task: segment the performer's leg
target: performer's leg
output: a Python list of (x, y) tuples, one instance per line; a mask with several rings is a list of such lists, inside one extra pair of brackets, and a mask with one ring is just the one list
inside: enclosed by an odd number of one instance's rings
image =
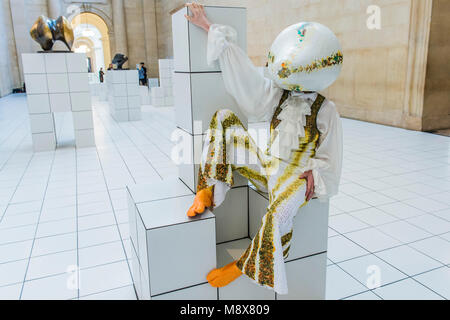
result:
[(212, 118), (203, 149), (202, 156), (202, 163), (200, 167), (197, 191), (194, 201), (194, 203), (188, 211), (187, 215), (191, 217), (204, 212), (205, 208), (213, 206), (215, 207), (220, 205), (224, 199), (226, 192), (233, 186), (233, 171), (236, 171), (251, 181), (258, 187), (262, 189), (267, 188), (267, 180), (265, 175), (264, 162), (264, 156), (250, 136), (247, 130), (236, 115), (231, 110), (218, 110)]
[(288, 180), (290, 181), (276, 195), (275, 199), (271, 201), (266, 214), (263, 218), (261, 227), (248, 248), (238, 261), (231, 264), (220, 269), (216, 269), (208, 275), (208, 282), (215, 287), (221, 287), (225, 286), (237, 278), (243, 273), (259, 284), (273, 289), (280, 294), (287, 293), (287, 283), (284, 264), (284, 260), (287, 256), (289, 251), (292, 232), (293, 219), (301, 206), (305, 204), (305, 195), (306, 185), (305, 180), (298, 179), (297, 175)]

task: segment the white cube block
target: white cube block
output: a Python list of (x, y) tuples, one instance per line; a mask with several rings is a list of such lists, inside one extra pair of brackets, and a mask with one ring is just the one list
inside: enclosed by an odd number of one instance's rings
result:
[(130, 120), (129, 119), (128, 109), (127, 108), (125, 109), (119, 109), (113, 110), (111, 114), (115, 121), (116, 120), (118, 122), (122, 122)]
[(25, 74), (24, 76), (25, 80), (26, 90), (28, 94), (39, 94), (48, 93), (47, 78), (46, 74)]
[(165, 180), (161, 182), (150, 184), (127, 186), (131, 197), (133, 201), (133, 203), (137, 204), (151, 201), (179, 197), (187, 196), (193, 194), (191, 190), (182, 182), (178, 179), (172, 179), (168, 180)]
[(99, 86), (99, 100), (101, 101), (105, 101), (107, 100), (108, 92), (107, 84), (105, 83), (100, 83)]
[(141, 106), (140, 101), (140, 96), (138, 95), (134, 96), (129, 96), (127, 97), (128, 103), (128, 108), (131, 109), (140, 109)]
[(138, 121), (142, 119), (141, 109), (139, 108), (137, 109), (130, 109), (128, 110), (129, 116), (129, 121)]
[(74, 92), (70, 93), (72, 111), (85, 111), (92, 110), (91, 97), (90, 93), (88, 92)]
[(149, 78), (148, 80), (148, 84), (150, 88), (154, 87), (158, 87), (159, 85), (159, 79), (157, 78)]
[[(184, 129), (189, 133), (198, 134), (204, 133), (208, 128), (211, 120), (215, 112), (220, 109), (230, 109), (236, 114), (245, 126), (247, 126), (247, 119), (241, 111), (233, 97), (227, 93), (223, 82), (221, 73), (175, 73), (174, 78), (174, 87), (176, 115), (176, 122), (178, 126)], [(201, 125), (195, 125), (196, 122)]]
[(75, 130), (75, 138), (76, 146), (77, 148), (90, 147), (94, 147), (95, 145), (95, 140), (94, 129), (87, 129), (83, 130)]
[(286, 268), (286, 273), (288, 281), (288, 295), (282, 295), (276, 294), (276, 300), (325, 300), (326, 284), (326, 273), (327, 257), (326, 253), (324, 253), (288, 262), (285, 264)]
[(156, 107), (163, 106), (165, 102), (164, 99), (165, 98), (161, 98), (152, 96), (152, 105)]
[[(216, 265), (216, 256), (214, 224), (214, 215), (209, 211), (193, 219), (186, 216), (187, 211), (193, 202), (194, 196), (190, 196), (143, 203), (137, 205), (137, 209), (141, 219), (138, 224), (142, 221), (146, 230), (146, 238), (142, 238), (142, 242), (146, 239), (147, 254), (143, 255), (148, 258), (148, 266), (151, 295), (152, 296), (200, 284), (206, 282), (206, 276)], [(144, 265), (142, 261), (143, 257), (140, 246), (140, 257), (141, 265)]]
[(88, 71), (86, 54), (84, 53), (68, 53), (67, 55), (66, 53), (67, 71), (70, 73), (79, 73), (86, 72)]
[(77, 130), (88, 129), (92, 129), (93, 127), (93, 118), (92, 111), (75, 111), (72, 113), (73, 117), (74, 129)]
[[(219, 300), (275, 300), (275, 292), (257, 285), (250, 279), (246, 276), (241, 276), (230, 284), (224, 287), (218, 289), (219, 296)], [(251, 239), (247, 238), (225, 243), (217, 246), (217, 259), (218, 267), (221, 267), (239, 259), (251, 243)]]
[(167, 106), (173, 106), (174, 102), (174, 98), (172, 97), (167, 97), (167, 95), (164, 99), (164, 104)]
[(149, 88), (146, 86), (139, 86), (140, 100), (141, 104), (144, 105), (148, 105), (151, 103), (150, 100), (150, 95)]
[(30, 114), (41, 113), (49, 113), (50, 111), (50, 105), (49, 98), (48, 94), (27, 94), (27, 99), (28, 109)]
[(31, 133), (43, 133), (54, 132), (54, 124), (53, 117), (52, 113), (44, 113), (42, 114), (30, 114), (30, 121)]
[[(220, 71), (218, 63), (216, 63), (212, 66), (208, 66), (206, 57), (207, 43), (207, 33), (200, 28), (188, 22), (184, 16), (186, 14), (192, 15), (187, 8), (185, 7), (172, 14), (173, 53), (174, 51), (174, 67), (175, 71), (186, 72)], [(209, 19), (215, 23), (233, 27), (237, 32), (237, 43), (245, 52), (247, 47), (247, 21), (245, 8), (237, 8), (215, 7), (205, 6), (206, 13)]]
[(126, 73), (126, 82), (130, 84), (134, 84), (138, 85), (139, 81), (139, 79), (138, 70), (127, 70)]
[(108, 80), (112, 83), (126, 83), (127, 81), (126, 70), (111, 70), (107, 72), (107, 74)]
[(236, 187), (229, 190), (222, 205), (214, 209), (214, 214), (216, 218), (216, 243), (221, 243), (241, 239), (248, 236), (248, 193), (247, 186), (242, 187)]
[(153, 300), (190, 300), (188, 301), (195, 300), (217, 300), (217, 289), (209, 285), (209, 283), (205, 283), (207, 284), (203, 284), (179, 290), (164, 294), (159, 295), (151, 298)]
[(53, 94), (49, 94), (50, 106), (52, 112), (70, 112), (71, 110), (71, 103), (70, 94), (68, 93), (55, 93)]
[(163, 69), (167, 69), (171, 67), (171, 62), (173, 62), (173, 59), (159, 59), (158, 61), (158, 65), (160, 70)]
[(120, 96), (118, 97), (111, 97), (111, 99), (112, 107), (118, 110), (119, 109), (128, 109), (128, 97), (126, 96)]
[(66, 58), (66, 54), (64, 53), (45, 53), (44, 56), (45, 57), (46, 73), (67, 73)]
[(32, 134), (33, 148), (35, 152), (47, 151), (51, 151), (55, 149), (56, 147), (56, 140), (55, 133), (51, 132), (52, 133), (40, 133)]
[(88, 74), (86, 73), (69, 73), (68, 75), (70, 92), (89, 92), (89, 87)]
[(52, 74), (47, 74), (48, 90), (49, 93), (67, 93), (69, 92), (69, 88), (68, 77), (67, 73), (54, 73)]
[(127, 86), (125, 83), (121, 84), (115, 83), (111, 85), (112, 95), (117, 97), (118, 96), (127, 96)]
[(127, 83), (126, 88), (127, 86), (127, 95), (130, 96), (139, 96), (140, 92), (139, 91), (139, 85), (136, 83)]
[(22, 55), (22, 62), (23, 70), (24, 74), (34, 74), (32, 73), (42, 74), (46, 73), (45, 68), (45, 63), (44, 54), (32, 53), (25, 53), (23, 54)]
[(152, 87), (151, 90), (152, 97), (157, 98), (163, 98), (164, 96), (164, 89), (160, 87)]

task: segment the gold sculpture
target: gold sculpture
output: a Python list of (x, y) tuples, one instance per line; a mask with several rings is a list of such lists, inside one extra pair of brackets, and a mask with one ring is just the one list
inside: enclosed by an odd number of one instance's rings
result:
[(41, 48), (45, 51), (48, 51), (52, 49), (54, 43), (59, 40), (63, 42), (67, 47), (70, 52), (74, 41), (74, 37), (73, 30), (68, 20), (63, 16), (61, 16), (54, 20), (48, 18), (42, 15), (36, 21), (30, 30), (30, 34), (33, 39), (40, 44)]

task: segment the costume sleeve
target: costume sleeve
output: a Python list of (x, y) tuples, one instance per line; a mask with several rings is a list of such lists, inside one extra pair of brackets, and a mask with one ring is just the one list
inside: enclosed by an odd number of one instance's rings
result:
[(236, 45), (237, 34), (235, 30), (228, 26), (214, 24), (209, 28), (207, 54), (208, 65), (218, 60), (219, 62), (226, 90), (233, 96), (244, 113), (252, 120), (268, 120), (272, 115), (281, 97), (283, 90), (274, 85), (272, 81), (264, 77), (256, 68), (243, 50)]
[(326, 100), (319, 112), (316, 120), (318, 129), (320, 133), (320, 138), (318, 148), (317, 146), (315, 157), (310, 159), (305, 171), (312, 170), (315, 187), (315, 196), (319, 198), (328, 198), (337, 194), (341, 175), (343, 151), (343, 145), (342, 126), (340, 117), (333, 102)]

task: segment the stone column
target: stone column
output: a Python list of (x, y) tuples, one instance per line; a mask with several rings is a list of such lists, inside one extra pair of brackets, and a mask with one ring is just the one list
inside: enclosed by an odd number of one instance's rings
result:
[(115, 52), (113, 52), (112, 59), (116, 53), (121, 53), (128, 56), (128, 50), (126, 29), (126, 25), (124, 5), (124, 0), (112, 0), (113, 22), (115, 38)]

